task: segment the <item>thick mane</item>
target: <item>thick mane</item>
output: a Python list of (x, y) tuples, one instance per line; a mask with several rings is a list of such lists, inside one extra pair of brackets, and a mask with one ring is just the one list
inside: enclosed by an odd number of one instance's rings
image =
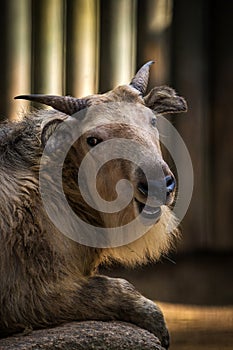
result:
[[(0, 159), (0, 173), (1, 183), (0, 194), (3, 201), (0, 216), (0, 226), (3, 233), (14, 225), (16, 220), (20, 231), (20, 219), (11, 215), (18, 207), (22, 213), (21, 218), (28, 215), (28, 208), (33, 207), (33, 201), (35, 196), (39, 196), (38, 172), (41, 154), (43, 150), (41, 143), (41, 133), (42, 127), (50, 121), (59, 118), (64, 119), (67, 117), (62, 113), (51, 110), (36, 110), (17, 122), (7, 122), (1, 124), (0, 131), (0, 148), (1, 152)], [(99, 256), (100, 260), (109, 261), (116, 260), (121, 263), (133, 265), (151, 260), (157, 259), (170, 248), (173, 238), (177, 233), (174, 216), (170, 210), (164, 206), (161, 220), (142, 237), (134, 242), (123, 247), (104, 249)], [(75, 213), (83, 220), (95, 226), (104, 226), (106, 224), (97, 211), (86, 204), (81, 195), (74, 177), (73, 171), (74, 167), (69, 164), (74, 165), (76, 153), (71, 150), (65, 164), (64, 181), (64, 187), (67, 198)], [(114, 226), (114, 220), (117, 226), (124, 222), (126, 213), (123, 211), (117, 215), (109, 215), (108, 221)], [(76, 244), (81, 251), (89, 250), (87, 247)], [(41, 212), (44, 215), (41, 202), (37, 200), (37, 204), (41, 205)], [(78, 171), (78, 163), (75, 170)], [(171, 223), (170, 227), (168, 224), (169, 220)]]

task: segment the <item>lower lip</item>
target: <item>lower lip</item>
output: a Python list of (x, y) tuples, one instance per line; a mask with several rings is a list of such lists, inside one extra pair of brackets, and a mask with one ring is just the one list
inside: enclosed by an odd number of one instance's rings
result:
[[(143, 223), (151, 224), (155, 224), (160, 219), (161, 215), (161, 209), (160, 207), (152, 208), (145, 205), (143, 209), (144, 210), (140, 210), (139, 208), (140, 216), (140, 217), (143, 221)], [(136, 200), (136, 201), (139, 207), (140, 203)]]
[(143, 218), (154, 221), (155, 222), (157, 222), (159, 219), (161, 215), (161, 209), (160, 207), (154, 208), (154, 210), (153, 211), (149, 210), (148, 211), (146, 205), (140, 214)]

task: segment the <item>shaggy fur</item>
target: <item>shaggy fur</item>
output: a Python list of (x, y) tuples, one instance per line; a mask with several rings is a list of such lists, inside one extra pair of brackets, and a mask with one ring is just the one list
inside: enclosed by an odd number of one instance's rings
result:
[[(164, 346), (168, 347), (168, 336), (162, 313), (155, 304), (143, 297), (127, 281), (95, 275), (96, 269), (102, 263), (117, 261), (126, 265), (135, 265), (158, 259), (161, 254), (167, 252), (172, 242), (172, 237), (177, 235), (175, 227), (173, 214), (167, 206), (163, 206), (160, 220), (143, 237), (123, 247), (101, 249), (81, 245), (65, 236), (55, 227), (46, 214), (40, 197), (38, 180), (40, 159), (45, 145), (50, 136), (62, 121), (72, 117), (55, 110), (39, 110), (27, 115), (20, 121), (2, 123), (0, 130), (0, 196), (1, 200), (0, 225), (0, 335), (5, 336), (17, 332), (59, 324), (66, 321), (94, 319), (105, 320), (118, 319), (132, 322), (156, 334)], [(149, 106), (156, 112), (156, 108), (163, 113), (163, 102), (165, 106), (164, 112), (170, 111), (167, 100), (174, 111), (184, 110), (184, 102), (181, 108), (178, 104), (183, 100), (176, 95), (173, 90), (165, 88), (156, 88), (155, 97), (152, 93), (144, 100), (135, 88), (127, 85), (117, 88), (106, 94), (89, 97), (89, 109), (96, 107), (96, 120), (86, 117), (83, 127), (83, 135), (70, 149), (63, 167), (63, 184), (66, 197), (74, 211), (85, 221), (97, 226), (112, 227), (126, 223), (135, 217), (137, 210), (135, 202), (131, 202), (126, 209), (116, 214), (100, 213), (87, 205), (81, 196), (76, 179), (79, 167), (83, 157), (88, 151), (85, 128), (95, 130), (95, 135), (104, 139), (119, 137), (130, 138), (143, 143), (152, 151), (142, 155), (143, 161), (153, 167), (159, 164), (163, 166), (167, 175), (171, 172), (163, 160), (155, 131), (151, 125), (152, 111), (144, 105), (148, 99)], [(123, 177), (128, 178), (134, 185), (137, 198), (141, 201), (145, 201), (136, 190), (136, 169), (129, 163), (115, 160), (106, 165), (98, 177), (97, 183), (100, 194), (108, 200), (114, 199), (114, 190), (116, 182)], [(116, 127), (111, 123), (117, 111), (112, 110), (111, 114), (106, 113), (102, 121), (104, 126), (99, 127), (97, 121), (103, 117), (102, 112), (98, 114), (97, 105), (101, 104), (101, 112), (104, 103), (111, 101), (127, 103), (131, 108), (131, 114), (127, 114), (132, 127), (127, 129), (126, 119), (119, 115)], [(140, 115), (134, 115), (132, 111), (136, 104)], [(166, 101), (160, 98), (164, 91), (166, 95)], [(110, 174), (107, 182), (105, 174)], [(153, 162), (151, 154), (155, 155)]]

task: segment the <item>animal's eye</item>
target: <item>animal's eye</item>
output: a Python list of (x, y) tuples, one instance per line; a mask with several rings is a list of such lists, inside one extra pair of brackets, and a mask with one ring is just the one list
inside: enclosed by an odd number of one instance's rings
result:
[(102, 142), (102, 139), (101, 139), (94, 137), (88, 137), (86, 141), (87, 141), (88, 145), (92, 147), (96, 146), (98, 143)]
[(151, 124), (154, 128), (155, 127), (157, 126), (157, 118), (155, 117), (154, 116), (151, 120)]

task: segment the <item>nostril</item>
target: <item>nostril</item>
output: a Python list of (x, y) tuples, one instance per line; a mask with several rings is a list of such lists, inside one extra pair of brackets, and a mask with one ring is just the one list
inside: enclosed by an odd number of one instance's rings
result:
[(147, 182), (139, 182), (137, 188), (138, 186), (138, 190), (144, 195), (147, 196), (148, 194), (148, 186)]
[(169, 196), (169, 194), (170, 194), (175, 190), (176, 184), (175, 178), (171, 175), (167, 176), (165, 178), (167, 192), (167, 196)]
[(174, 192), (176, 186), (176, 182), (174, 177), (172, 175), (168, 175), (170, 176), (167, 176), (161, 180), (156, 180), (142, 181), (138, 182), (137, 187), (138, 191), (144, 196), (148, 197), (155, 197), (156, 199), (161, 201), (161, 203), (166, 203), (168, 198), (170, 194)]

